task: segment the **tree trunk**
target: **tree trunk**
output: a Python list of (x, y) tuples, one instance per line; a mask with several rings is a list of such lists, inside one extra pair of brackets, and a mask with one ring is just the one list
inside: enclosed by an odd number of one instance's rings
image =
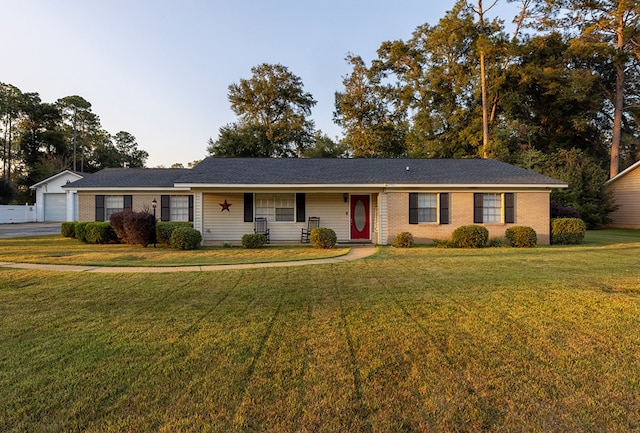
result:
[[(616, 81), (614, 99), (614, 115), (610, 159), (610, 179), (618, 174), (619, 170), (619, 166), (622, 125), (622, 120), (624, 105), (624, 97), (625, 65), (623, 60), (623, 56), (617, 55), (616, 64)], [(624, 49), (624, 27), (623, 14), (619, 14), (618, 22), (618, 26), (616, 30), (617, 38), (617, 49), (619, 55)]]

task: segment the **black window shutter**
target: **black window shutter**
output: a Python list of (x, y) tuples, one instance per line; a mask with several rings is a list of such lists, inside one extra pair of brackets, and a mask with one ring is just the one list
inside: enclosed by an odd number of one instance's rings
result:
[(189, 197), (188, 195), (188, 207), (189, 205), (188, 212), (188, 221), (193, 222), (194, 220), (194, 198), (191, 194)]
[(168, 195), (161, 195), (161, 199), (160, 202), (161, 206), (160, 213), (160, 220), (163, 221), (170, 221), (170, 196)]
[(126, 211), (131, 211), (132, 209), (132, 195), (124, 195), (123, 198), (123, 210)]
[(244, 222), (253, 222), (253, 193), (245, 193), (244, 196)]
[(418, 224), (418, 193), (409, 193), (409, 224)]
[(104, 205), (105, 197), (104, 195), (96, 195), (95, 198), (95, 221), (104, 221), (105, 213)]
[(514, 193), (504, 193), (504, 207), (505, 223), (515, 223), (514, 201)]
[(306, 218), (305, 206), (306, 198), (305, 193), (296, 193), (296, 222), (305, 222)]
[(474, 223), (483, 223), (483, 193), (474, 193)]
[(440, 193), (440, 224), (449, 224), (449, 193)]

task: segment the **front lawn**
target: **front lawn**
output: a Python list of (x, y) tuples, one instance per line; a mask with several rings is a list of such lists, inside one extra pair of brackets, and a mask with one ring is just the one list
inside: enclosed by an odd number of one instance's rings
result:
[(167, 274), (98, 274), (0, 269), (0, 432), (101, 431), (203, 431), (226, 432), (257, 431), (417, 432), (422, 431), (639, 431), (640, 422), (640, 231), (590, 231), (584, 245), (523, 249), (497, 248), (477, 250), (418, 248), (403, 250), (388, 248), (365, 260), (313, 266)]
[(31, 237), (12, 239), (0, 239), (0, 262), (11, 262), (101, 266), (192, 266), (291, 261), (335, 257), (347, 254), (350, 249), (345, 247), (324, 250), (315, 249), (308, 245), (276, 246), (269, 245), (259, 249), (248, 249), (238, 246), (232, 248), (214, 247), (202, 247), (195, 250), (181, 251), (159, 245), (154, 248), (152, 244), (146, 248), (140, 246), (123, 244), (92, 245), (83, 243), (75, 239), (53, 236)]

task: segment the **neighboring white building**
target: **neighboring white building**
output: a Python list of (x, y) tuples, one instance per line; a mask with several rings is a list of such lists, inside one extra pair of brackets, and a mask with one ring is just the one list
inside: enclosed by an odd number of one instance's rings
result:
[(80, 174), (69, 170), (65, 170), (61, 172), (41, 181), (29, 188), (36, 191), (36, 220), (39, 222), (52, 222), (75, 221), (78, 219), (78, 206), (77, 191), (66, 189), (62, 187), (84, 177)]

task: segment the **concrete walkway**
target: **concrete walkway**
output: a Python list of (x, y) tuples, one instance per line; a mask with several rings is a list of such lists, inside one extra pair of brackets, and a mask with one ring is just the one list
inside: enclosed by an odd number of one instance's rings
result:
[(214, 271), (234, 269), (247, 269), (258, 268), (304, 266), (318, 264), (337, 263), (361, 259), (373, 255), (378, 249), (372, 245), (368, 246), (352, 246), (350, 250), (346, 255), (332, 258), (284, 262), (220, 265), (187, 266), (169, 267), (113, 267), (69, 265), (39, 264), (0, 262), (0, 268), (63, 271), (105, 273), (153, 273)]

